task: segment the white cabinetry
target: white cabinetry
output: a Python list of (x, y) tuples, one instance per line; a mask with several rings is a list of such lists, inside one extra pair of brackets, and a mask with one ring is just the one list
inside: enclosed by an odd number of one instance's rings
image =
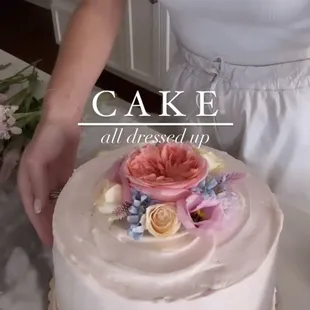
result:
[[(133, 82), (154, 90), (160, 89), (162, 86), (163, 75), (169, 68), (171, 59), (176, 50), (176, 44), (170, 29), (169, 16), (166, 10), (162, 8), (159, 3), (153, 4), (146, 0), (127, 0), (127, 4), (124, 21), (121, 30), (115, 43), (114, 48), (109, 61), (107, 69), (120, 76)], [(75, 1), (61, 0), (54, 0), (52, 6), (52, 10), (56, 41), (60, 43), (69, 19), (76, 6)]]

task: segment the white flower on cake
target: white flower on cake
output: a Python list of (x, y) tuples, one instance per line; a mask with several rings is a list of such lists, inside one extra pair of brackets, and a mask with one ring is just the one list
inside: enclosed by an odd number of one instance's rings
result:
[(223, 161), (212, 152), (210, 152), (204, 151), (200, 149), (199, 151), (201, 155), (201, 156), (205, 158), (209, 164), (209, 171), (210, 173), (214, 173), (218, 172), (225, 167)]
[(165, 203), (161, 204), (158, 204), (151, 206), (146, 209), (146, 214), (142, 217), (141, 222), (142, 226), (143, 226), (147, 229), (149, 233), (158, 238), (167, 237), (171, 236), (177, 233), (181, 226), (181, 224), (177, 217), (176, 207), (174, 203)]
[(103, 186), (102, 190), (99, 196), (95, 202), (94, 205), (97, 207), (98, 211), (104, 214), (112, 214), (113, 212), (116, 208), (117, 207), (122, 204), (123, 197), (122, 196), (122, 187), (120, 184), (112, 182), (106, 181)]

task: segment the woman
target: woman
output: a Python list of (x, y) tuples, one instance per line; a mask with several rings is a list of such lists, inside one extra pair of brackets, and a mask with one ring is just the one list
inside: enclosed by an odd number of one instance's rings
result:
[[(162, 0), (169, 10), (172, 24), (181, 47), (175, 64), (168, 74), (167, 90), (185, 90), (185, 94), (175, 102), (178, 108), (188, 116), (188, 121), (200, 122), (193, 112), (196, 91), (216, 90), (216, 107), (219, 111), (213, 120), (217, 122), (235, 122), (233, 127), (196, 128), (196, 133), (208, 131), (211, 137), (209, 145), (225, 150), (242, 159), (268, 181), (274, 191), (283, 199), (290, 200), (295, 203), (299, 199), (306, 203), (310, 199), (307, 189), (310, 176), (310, 167), (306, 158), (310, 153), (310, 143), (307, 132), (309, 126), (310, 74), (310, 0), (279, 1), (251, 0)], [(51, 223), (52, 209), (48, 202), (49, 193), (63, 185), (72, 172), (79, 136), (78, 122), (81, 118), (83, 109), (89, 93), (105, 65), (108, 58), (123, 15), (125, 0), (84, 0), (74, 15), (62, 45), (45, 100), (44, 114), (33, 140), (24, 154), (19, 173), (19, 185), (25, 209), (43, 242), (48, 245), (52, 244)]]

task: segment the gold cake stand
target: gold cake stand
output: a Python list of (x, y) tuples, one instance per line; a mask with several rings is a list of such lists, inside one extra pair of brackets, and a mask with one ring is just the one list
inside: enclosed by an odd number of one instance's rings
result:
[[(59, 309), (58, 309), (56, 300), (54, 294), (54, 280), (51, 280), (50, 285), (50, 291), (48, 297), (49, 301), (49, 305), (48, 310), (61, 310)], [(273, 300), (273, 304), (271, 310), (276, 310), (277, 303), (276, 299), (277, 291), (275, 287), (274, 297)]]

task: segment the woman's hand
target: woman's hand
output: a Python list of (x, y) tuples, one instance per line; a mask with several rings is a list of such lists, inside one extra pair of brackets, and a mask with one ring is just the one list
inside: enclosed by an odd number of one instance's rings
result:
[(68, 122), (42, 119), (36, 131), (33, 139), (27, 147), (23, 155), (20, 166), (18, 176), (18, 183), (24, 207), (29, 218), (43, 243), (48, 246), (51, 246), (53, 241), (52, 232), (52, 219), (54, 208), (53, 202), (49, 198), (51, 191), (60, 190), (65, 184), (72, 174), (74, 168), (80, 132), (77, 124), (68, 124)]
[(87, 99), (96, 81), (104, 68), (109, 56), (122, 21), (125, 4), (125, 0), (82, 0), (78, 8), (75, 12), (67, 28), (61, 47), (44, 102), (44, 114), (48, 117), (42, 119), (36, 131), (35, 136), (25, 151), (20, 165), (18, 181), (23, 203), (26, 211), (37, 232), (45, 245), (52, 245), (52, 224), (53, 206), (49, 198), (50, 191), (61, 189), (71, 175), (74, 167), (79, 137), (77, 122), (81, 119)]

